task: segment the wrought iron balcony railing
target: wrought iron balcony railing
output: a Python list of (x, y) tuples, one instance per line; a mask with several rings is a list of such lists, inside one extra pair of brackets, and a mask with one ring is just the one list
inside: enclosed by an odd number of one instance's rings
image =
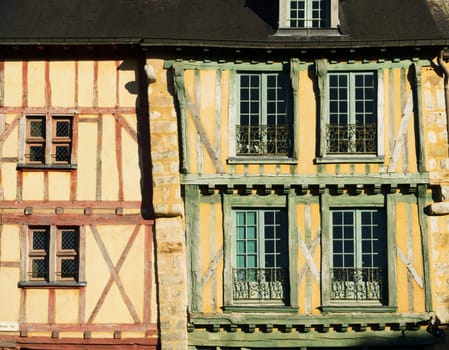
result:
[(355, 124), (330, 124), (326, 125), (326, 133), (327, 153), (366, 153), (368, 154), (377, 152), (377, 123), (368, 123), (363, 125)]
[(289, 125), (260, 125), (256, 126), (240, 125), (236, 125), (236, 139), (237, 147), (236, 151), (237, 155), (288, 155), (290, 152), (291, 143), (290, 130), (291, 129)]
[(384, 291), (385, 277), (382, 269), (378, 268), (361, 268), (357, 269), (353, 268), (334, 268), (330, 270), (331, 290), (331, 300), (354, 300), (361, 301), (365, 300), (380, 301), (382, 302), (386, 296)]
[(242, 268), (238, 269), (233, 269), (233, 300), (272, 300), (285, 301), (288, 289), (288, 280), (287, 276), (288, 270), (281, 268)]

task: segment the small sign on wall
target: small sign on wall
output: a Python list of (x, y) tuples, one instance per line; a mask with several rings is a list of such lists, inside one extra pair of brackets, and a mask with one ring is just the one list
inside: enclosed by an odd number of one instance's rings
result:
[(19, 326), (18, 322), (0, 322), (0, 332), (17, 331), (19, 330)]

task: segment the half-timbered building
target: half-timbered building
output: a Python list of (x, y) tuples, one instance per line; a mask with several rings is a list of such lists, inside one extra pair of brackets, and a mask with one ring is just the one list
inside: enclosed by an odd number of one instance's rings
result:
[(0, 349), (203, 349), (435, 349), (444, 342), (444, 324), (449, 323), (448, 237), (449, 189), (448, 116), (449, 106), (449, 6), (445, 0), (188, 0), (100, 0), (66, 1), (4, 0), (0, 2), (0, 302)]

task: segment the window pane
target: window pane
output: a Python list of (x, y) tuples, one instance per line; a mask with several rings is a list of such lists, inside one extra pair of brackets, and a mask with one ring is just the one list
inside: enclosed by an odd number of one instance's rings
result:
[(45, 259), (32, 259), (31, 268), (32, 269), (31, 274), (31, 278), (36, 279), (46, 279), (48, 275), (48, 261)]
[(58, 120), (54, 123), (56, 124), (55, 130), (56, 128), (55, 133), (56, 137), (70, 137), (71, 133), (71, 124), (69, 120)]
[(30, 137), (34, 137), (45, 138), (45, 124), (44, 117), (40, 118), (34, 118), (30, 120), (29, 127), (30, 125), (29, 135)]
[(60, 270), (60, 274), (61, 278), (70, 278), (75, 279), (77, 276), (77, 261), (74, 259), (62, 259), (61, 262)]
[(29, 159), (31, 162), (35, 162), (44, 163), (45, 159), (45, 149), (44, 145), (32, 145), (30, 146), (29, 147)]
[(43, 229), (44, 230), (36, 230), (32, 232), (32, 249), (35, 250), (47, 250), (48, 244), (48, 239), (49, 239), (47, 230)]

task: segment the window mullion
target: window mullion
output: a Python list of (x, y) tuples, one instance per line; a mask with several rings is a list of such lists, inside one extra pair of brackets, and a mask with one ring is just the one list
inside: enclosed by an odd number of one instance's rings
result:
[(362, 228), (361, 221), (361, 210), (356, 210), (354, 214), (355, 214), (354, 236), (355, 244), (355, 268), (358, 269), (362, 268), (362, 243), (361, 226)]
[(51, 226), (49, 229), (50, 235), (49, 243), (48, 256), (49, 267), (48, 276), (49, 282), (55, 282), (56, 280), (57, 258), (57, 241), (56, 237), (57, 233), (56, 230), (57, 230), (55, 226)]
[(51, 115), (47, 113), (45, 119), (45, 124), (46, 136), (44, 142), (45, 140), (45, 164), (51, 164), (52, 162), (51, 156), (52, 144), (52, 119)]
[(264, 268), (265, 266), (265, 246), (264, 241), (265, 237), (264, 224), (265, 226), (264, 215), (264, 211), (258, 211), (257, 218), (257, 246), (258, 264), (258, 268)]

